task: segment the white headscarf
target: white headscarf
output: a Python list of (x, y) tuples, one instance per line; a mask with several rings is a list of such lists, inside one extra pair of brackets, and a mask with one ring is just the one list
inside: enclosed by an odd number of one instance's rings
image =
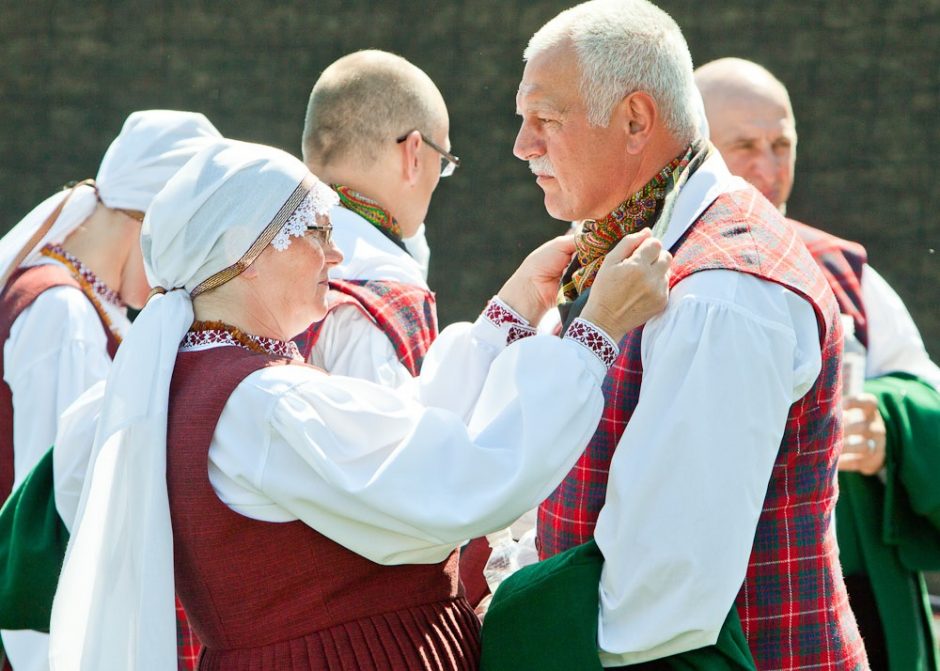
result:
[(281, 150), (223, 139), (194, 157), (154, 199), (143, 225), (142, 242), (147, 275), (151, 285), (169, 289), (149, 300), (122, 343), (110, 371), (88, 474), (52, 610), (50, 657), (55, 671), (166, 671), (176, 669), (173, 545), (165, 476), (168, 394), (179, 345), (193, 320), (192, 296), (229, 280), (250, 265), (283, 227), (302, 201), (312, 217), (327, 213), (338, 202), (334, 193), (311, 174), (301, 162)]
[[(163, 110), (135, 111), (126, 120), (120, 133), (110, 145), (103, 158), (95, 181), (100, 199), (106, 206), (145, 212), (156, 194), (173, 174), (200, 149), (222, 137), (203, 114)], [(97, 202), (95, 187), (82, 185), (70, 190), (64, 190), (48, 198), (30, 212), (0, 240), (0, 278), (5, 277), (31, 237), (62, 202), (69, 199), (49, 231), (27, 254), (21, 264), (29, 265), (36, 260), (38, 250), (47, 244), (61, 242), (94, 212)]]

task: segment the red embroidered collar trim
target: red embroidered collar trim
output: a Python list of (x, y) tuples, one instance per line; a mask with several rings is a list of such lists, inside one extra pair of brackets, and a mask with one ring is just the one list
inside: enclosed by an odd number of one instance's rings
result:
[(284, 341), (245, 333), (235, 327), (230, 326), (221, 322), (197, 322), (193, 324), (181, 343), (180, 351), (190, 351), (218, 346), (237, 346), (254, 352), (294, 359), (303, 360), (295, 343), (291, 341)]

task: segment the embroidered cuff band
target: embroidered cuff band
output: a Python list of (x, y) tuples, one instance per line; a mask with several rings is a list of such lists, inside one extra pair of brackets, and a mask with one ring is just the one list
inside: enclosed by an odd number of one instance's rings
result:
[(506, 344), (508, 345), (520, 339), (536, 334), (536, 329), (498, 297), (493, 297), (486, 306), (482, 316), (498, 328), (506, 333)]
[(569, 326), (565, 333), (564, 338), (570, 339), (578, 343), (596, 355), (608, 369), (612, 366), (619, 353), (619, 347), (605, 332), (587, 320), (576, 318)]

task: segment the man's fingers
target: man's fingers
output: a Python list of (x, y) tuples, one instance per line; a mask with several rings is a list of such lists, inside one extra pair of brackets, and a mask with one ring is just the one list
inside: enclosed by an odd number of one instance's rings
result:
[(649, 265), (653, 265), (657, 260), (662, 250), (661, 242), (655, 238), (648, 238), (641, 243), (634, 254), (642, 264)]
[(843, 397), (843, 409), (858, 409), (863, 411), (868, 416), (877, 411), (878, 406), (876, 398), (870, 394), (862, 394), (860, 395)]
[(844, 453), (838, 458), (837, 469), (841, 471), (858, 472), (861, 467), (863, 459), (863, 455), (852, 453)]
[(651, 238), (651, 231), (648, 229), (642, 229), (637, 232), (624, 237), (608, 252), (607, 257), (613, 263), (617, 263), (629, 257), (641, 246), (643, 242)]
[(668, 251), (662, 250), (652, 265), (658, 270), (661, 270), (669, 267), (672, 261), (672, 255)]
[(556, 237), (546, 243), (560, 253), (570, 256), (575, 252), (575, 241), (573, 236), (566, 235)]

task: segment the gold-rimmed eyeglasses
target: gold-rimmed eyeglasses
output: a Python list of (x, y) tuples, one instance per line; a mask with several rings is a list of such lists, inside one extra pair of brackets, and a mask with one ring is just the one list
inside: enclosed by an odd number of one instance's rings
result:
[(308, 233), (312, 232), (319, 243), (324, 246), (332, 244), (332, 235), (333, 227), (330, 223), (323, 225), (307, 225), (306, 230)]
[[(427, 137), (423, 132), (419, 134), (424, 143), (436, 151), (441, 155), (441, 164), (440, 177), (447, 177), (453, 174), (455, 170), (460, 164), (460, 159), (456, 156), (445, 150)], [(418, 129), (413, 129), (395, 140), (398, 144), (405, 141), (409, 135)]]

